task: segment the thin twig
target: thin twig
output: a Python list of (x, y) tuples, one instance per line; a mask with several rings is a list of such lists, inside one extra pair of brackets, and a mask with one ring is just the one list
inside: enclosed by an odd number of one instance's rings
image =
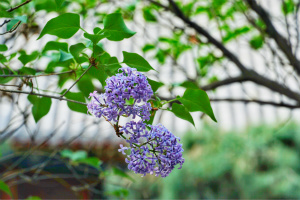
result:
[(4, 89), (0, 88), (0, 91), (12, 93), (26, 94), (39, 96), (46, 97), (54, 99), (56, 99), (70, 102), (84, 105), (88, 105), (86, 103), (73, 100), (64, 98), (62, 97), (50, 95), (37, 93), (31, 92), (22, 91), (16, 90), (12, 90)]
[(93, 65), (90, 65), (83, 73), (71, 86), (72, 87), (68, 87), (70, 88), (64, 92), (60, 97), (64, 97), (71, 89), (85, 74)]
[(45, 76), (61, 75), (64, 74), (73, 73), (74, 71), (75, 70), (71, 70), (69, 71), (64, 72), (52, 73), (48, 74), (32, 75), (20, 75), (10, 74), (0, 75), (0, 77), (4, 78), (11, 77), (26, 78), (33, 78)]
[(15, 7), (8, 9), (7, 12), (11, 12), (27, 4), (31, 2), (33, 0), (26, 0), (25, 2)]

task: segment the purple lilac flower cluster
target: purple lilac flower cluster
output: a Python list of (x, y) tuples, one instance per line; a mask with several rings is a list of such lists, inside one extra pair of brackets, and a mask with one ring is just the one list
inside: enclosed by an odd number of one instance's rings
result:
[[(125, 161), (128, 163), (128, 168), (136, 173), (141, 173), (144, 177), (147, 173), (151, 174), (155, 174), (157, 176), (166, 177), (174, 169), (177, 164), (181, 164), (179, 168), (180, 170), (184, 162), (184, 158), (182, 156), (183, 149), (181, 144), (179, 143), (180, 139), (174, 135), (162, 125), (160, 124), (154, 126), (150, 125), (146, 125), (142, 122), (135, 122), (131, 121), (124, 126), (121, 131), (128, 135), (130, 137), (126, 140), (130, 144), (130, 148), (125, 146), (121, 145), (119, 151), (126, 155), (124, 151), (131, 149), (130, 155), (128, 155)], [(150, 131), (146, 130), (146, 126), (150, 127)]]
[[(183, 149), (181, 144), (179, 143), (180, 139), (176, 137), (161, 124), (154, 126), (145, 124), (145, 121), (150, 119), (151, 104), (147, 102), (153, 94), (151, 87), (148, 82), (146, 77), (135, 69), (127, 67), (119, 69), (123, 72), (111, 77), (106, 80), (105, 93), (99, 94), (95, 91), (89, 95), (93, 98), (87, 107), (90, 113), (94, 114), (98, 118), (104, 116), (107, 120), (117, 122), (118, 125), (120, 115), (121, 116), (132, 117), (134, 120), (136, 116), (140, 116), (140, 121), (137, 122), (132, 120), (123, 126), (121, 126), (119, 134), (125, 134), (123, 136), (131, 147), (125, 147), (121, 145), (119, 151), (126, 155), (124, 151), (126, 150), (130, 150), (130, 155), (128, 155), (125, 161), (128, 163), (128, 168), (136, 173), (145, 175), (148, 173), (157, 175), (155, 176), (167, 177), (177, 164), (181, 164), (179, 170), (184, 162), (184, 158), (182, 156)], [(134, 102), (129, 103), (130, 99)]]
[[(106, 80), (105, 93), (103, 94), (99, 94), (95, 91), (89, 95), (94, 98), (92, 100), (88, 105), (89, 112), (100, 118), (102, 116), (106, 117), (109, 121), (113, 121), (117, 122), (119, 116), (132, 116), (134, 120), (135, 116), (139, 116), (142, 121), (149, 120), (150, 116), (151, 104), (147, 102), (153, 94), (151, 87), (148, 82), (146, 76), (139, 72), (133, 68), (125, 67), (127, 68), (121, 68), (122, 73), (119, 73), (111, 77)], [(129, 103), (132, 98), (133, 103)]]

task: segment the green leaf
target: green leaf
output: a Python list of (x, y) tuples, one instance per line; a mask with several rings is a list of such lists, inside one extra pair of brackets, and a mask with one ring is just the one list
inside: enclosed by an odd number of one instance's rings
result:
[(12, 13), (6, 11), (4, 8), (0, 7), (0, 18), (12, 18), (13, 17)]
[(150, 50), (155, 49), (155, 45), (151, 44), (146, 44), (142, 49), (143, 52), (146, 52)]
[(41, 200), (41, 198), (37, 196), (29, 196), (29, 197), (24, 200)]
[[(0, 77), (0, 84), (4, 84), (7, 83), (13, 79), (13, 77), (5, 77), (7, 78)], [(0, 71), (0, 75), (2, 75), (9, 74), (9, 70), (7, 69), (3, 69), (1, 70)]]
[(124, 51), (123, 52), (123, 56), (124, 58), (123, 63), (124, 63), (133, 68), (135, 68), (139, 71), (144, 72), (146, 72), (150, 70), (154, 70), (150, 64), (141, 56), (135, 53), (131, 53)]
[(162, 82), (158, 82), (150, 79), (148, 78), (147, 77), (148, 82), (150, 85), (154, 93), (155, 92), (159, 89), (158, 88), (164, 85)]
[(120, 169), (119, 169), (115, 167), (112, 168), (114, 174), (121, 177), (126, 178), (134, 182), (134, 179), (125, 172)]
[(10, 189), (6, 183), (1, 180), (0, 181), (0, 190), (4, 192), (10, 196), (11, 198), (12, 196), (12, 194)]
[(80, 55), (79, 57), (80, 53), (87, 47), (82, 43), (80, 43), (70, 46), (70, 52), (73, 56), (75, 60), (79, 63), (81, 63), (80, 60)]
[(55, 0), (57, 6), (57, 10), (58, 9), (61, 7), (65, 0)]
[(109, 66), (106, 66), (105, 68), (105, 72), (110, 76), (112, 76), (116, 74), (119, 68), (123, 68), (122, 67), (119, 63), (118, 59), (116, 57), (112, 57), (108, 59), (105, 64)]
[(48, 21), (37, 40), (38, 40), (47, 34), (54, 35), (59, 37), (65, 39), (71, 38), (80, 28), (80, 17), (78, 14), (70, 13), (65, 13)]
[[(74, 111), (79, 112), (86, 114), (87, 114), (87, 109), (86, 105), (70, 102), (68, 100), (67, 104), (70, 109)], [(86, 101), (83, 94), (80, 92), (77, 93), (69, 92), (64, 96), (68, 99), (69, 99), (85, 103)], [(61, 93), (63, 94), (65, 91), (65, 90)]]
[(92, 92), (90, 91), (94, 91), (95, 88), (92, 82), (92, 79), (86, 75), (82, 77), (77, 84), (77, 85), (79, 89), (84, 95), (87, 99), (88, 98), (90, 93)]
[(94, 157), (87, 157), (89, 158), (78, 159), (77, 162), (79, 163), (83, 163), (89, 165), (98, 169), (99, 169), (102, 162), (98, 159), (100, 158)]
[(47, 51), (55, 50), (57, 51), (61, 50), (67, 52), (68, 52), (68, 43), (64, 43), (52, 41), (49, 41), (45, 46), (43, 50), (43, 53)]
[(64, 157), (68, 158), (72, 161), (77, 161), (82, 159), (86, 159), (87, 157), (87, 152), (82, 150), (76, 151), (74, 152), (70, 150), (67, 149), (62, 151), (61, 152), (62, 157)]
[(19, 71), (20, 74), (33, 75), (37, 74), (36, 73), (36, 70), (32, 68), (24, 67), (22, 67)]
[(189, 81), (185, 81), (179, 85), (186, 88), (196, 89), (200, 89), (199, 88), (196, 84), (196, 83)]
[(24, 15), (25, 16), (18, 16), (11, 20), (7, 25), (7, 31), (11, 30), (20, 20), (21, 22), (21, 24), (20, 25), (24, 23), (27, 23), (28, 17)]
[(28, 95), (28, 99), (33, 105), (32, 109), (32, 113), (36, 123), (43, 117), (48, 113), (51, 107), (51, 103), (52, 103), (50, 98), (44, 97), (40, 97), (33, 95)]
[(256, 36), (254, 36), (249, 42), (251, 47), (254, 49), (256, 49), (256, 50), (261, 48), (263, 46), (264, 42), (264, 38), (260, 35)]
[(61, 62), (69, 60), (75, 58), (69, 53), (67, 53), (61, 50), (59, 50), (60, 52), (60, 57), (59, 62)]
[(129, 30), (125, 24), (122, 17), (121, 13), (115, 13), (107, 15), (104, 19), (104, 28), (103, 30), (111, 35), (107, 36), (107, 39), (113, 41), (120, 41), (126, 38), (129, 38), (133, 36), (136, 32)]
[(172, 111), (175, 115), (176, 116), (180, 118), (189, 122), (195, 126), (194, 121), (191, 115), (187, 109), (188, 108), (186, 108), (182, 105), (175, 103), (172, 104), (172, 108), (171, 113)]
[(97, 44), (99, 41), (109, 35), (98, 35), (86, 33), (84, 33), (84, 37), (92, 41), (93, 44)]
[(23, 63), (21, 64), (25, 65), (30, 62), (33, 61), (38, 58), (39, 54), (39, 53), (38, 51), (34, 51), (32, 54), (28, 55), (23, 51), (20, 52), (21, 54), (22, 55), (17, 58)]
[(0, 52), (3, 52), (8, 50), (8, 47), (4, 44), (0, 44)]
[(177, 99), (189, 110), (187, 111), (194, 112), (199, 111), (203, 112), (209, 116), (210, 116), (210, 118), (216, 122), (218, 122), (217, 121), (214, 115), (213, 111), (211, 107), (210, 101), (205, 91), (198, 89), (189, 89), (188, 87), (182, 97)]

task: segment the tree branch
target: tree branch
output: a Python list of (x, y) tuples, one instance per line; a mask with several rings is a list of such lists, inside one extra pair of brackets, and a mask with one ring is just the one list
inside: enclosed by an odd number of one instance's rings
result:
[(228, 78), (220, 81), (214, 82), (210, 84), (206, 85), (202, 87), (200, 87), (201, 89), (206, 91), (208, 90), (212, 90), (217, 88), (221, 86), (227, 85), (232, 83), (241, 82), (249, 81), (249, 78), (246, 77), (242, 75), (239, 76), (231, 78)]
[(250, 80), (258, 84), (266, 87), (274, 91), (284, 95), (300, 103), (300, 94), (296, 93), (289, 89), (283, 86), (277, 82), (262, 76), (253, 70), (246, 68), (235, 55), (226, 48), (222, 43), (217, 40), (212, 36), (203, 28), (194, 22), (184, 15), (184, 14), (173, 0), (169, 0), (170, 6), (173, 8), (168, 10), (172, 12), (174, 12), (173, 13), (191, 27), (199, 34), (204, 36), (207, 38), (208, 42), (212, 44), (221, 50), (224, 55), (225, 56), (235, 64), (241, 71), (243, 76), (249, 80)]
[(279, 33), (274, 26), (269, 16), (268, 12), (259, 5), (257, 4), (256, 0), (245, 0), (252, 9), (254, 11), (255, 11), (264, 22), (266, 26), (266, 33), (271, 37), (274, 39), (278, 46), (283, 52), (286, 56), (290, 63), (293, 67), (299, 76), (300, 74), (300, 62), (294, 55), (291, 47), (289, 44), (288, 40)]
[(11, 12), (27, 4), (31, 2), (33, 0), (26, 0), (26, 1), (19, 5), (15, 7), (8, 9), (7, 12)]
[(63, 74), (72, 73), (75, 71), (73, 70), (68, 71), (55, 73), (46, 74), (34, 75), (18, 75), (10, 74), (0, 75), (0, 78), (14, 77), (21, 78), (33, 78), (45, 76), (61, 75)]
[(262, 105), (269, 105), (277, 107), (284, 107), (292, 109), (299, 108), (300, 108), (300, 105), (293, 105), (282, 103), (278, 103), (265, 101), (257, 100), (238, 99), (226, 98), (219, 99), (215, 98), (211, 98), (210, 101), (219, 102), (223, 101), (230, 102), (241, 102), (246, 104), (251, 103), (256, 103)]
[(54, 99), (66, 101), (75, 103), (84, 105), (88, 105), (86, 103), (73, 100), (64, 98), (62, 97), (49, 95), (43, 94), (38, 93), (30, 92), (15, 90), (9, 90), (0, 88), (0, 91), (4, 92), (15, 93), (23, 94), (34, 95), (39, 96), (46, 97)]

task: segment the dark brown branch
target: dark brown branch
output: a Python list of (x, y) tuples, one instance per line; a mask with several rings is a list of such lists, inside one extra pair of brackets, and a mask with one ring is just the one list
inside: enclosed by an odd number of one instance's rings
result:
[(201, 88), (201, 89), (206, 91), (208, 90), (212, 90), (218, 88), (218, 87), (227, 85), (233, 83), (240, 82), (244, 82), (249, 80), (248, 78), (242, 75), (239, 76), (231, 78), (228, 78), (220, 81), (214, 82), (210, 84), (206, 85), (202, 87)]
[(191, 27), (199, 34), (204, 36), (207, 38), (208, 42), (212, 44), (221, 50), (224, 55), (225, 56), (235, 64), (241, 71), (243, 76), (248, 80), (250, 80), (258, 84), (266, 87), (274, 91), (284, 95), (298, 102), (300, 102), (300, 94), (296, 93), (280, 84), (278, 82), (274, 81), (262, 76), (256, 72), (252, 70), (245, 67), (236, 56), (225, 47), (222, 43), (217, 40), (212, 36), (203, 28), (194, 22), (184, 15), (184, 14), (173, 0), (169, 0), (170, 5), (173, 9), (168, 9), (172, 12), (178, 17)]
[(257, 4), (256, 0), (246, 0), (248, 4), (252, 9), (252, 10), (256, 12), (264, 22), (266, 26), (266, 33), (271, 37), (274, 39), (278, 46), (283, 52), (286, 56), (290, 63), (294, 68), (299, 76), (300, 74), (300, 62), (294, 55), (287, 39), (278, 32), (274, 26), (266, 10), (261, 7), (261, 6)]
[(211, 98), (210, 101), (217, 102), (225, 101), (226, 102), (241, 102), (246, 104), (250, 103), (254, 103), (262, 105), (268, 105), (278, 107), (284, 107), (292, 109), (299, 108), (300, 108), (300, 105), (293, 105), (282, 103), (278, 103), (265, 101), (257, 100), (240, 99), (225, 98), (219, 99)]
[(26, 1), (19, 5), (14, 7), (7, 10), (7, 12), (11, 12), (27, 4), (31, 2), (33, 0), (26, 0)]
[(6, 24), (10, 22), (12, 20), (4, 20), (4, 21), (0, 26), (1, 27), (2, 27)]
[(50, 95), (42, 94), (38, 93), (30, 92), (15, 90), (9, 90), (0, 88), (0, 91), (4, 92), (13, 93), (26, 94), (30, 95), (34, 95), (39, 96), (46, 97), (54, 99), (66, 101), (75, 103), (84, 105), (88, 105), (86, 103), (73, 100), (64, 98), (62, 97)]

